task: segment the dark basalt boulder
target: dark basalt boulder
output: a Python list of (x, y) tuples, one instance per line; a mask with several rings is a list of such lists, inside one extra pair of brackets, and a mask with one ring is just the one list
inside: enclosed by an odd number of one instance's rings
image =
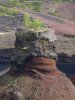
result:
[(37, 57), (45, 57), (50, 59), (51, 58), (55, 59), (57, 60), (58, 58), (56, 50), (56, 49), (55, 45), (56, 46), (55, 42), (57, 39), (55, 35), (55, 31), (52, 29), (47, 29), (36, 31), (32, 29), (18, 29), (15, 34), (16, 35), (16, 39), (15, 44), (16, 54), (12, 57), (11, 58), (12, 66), (12, 70), (20, 70), (20, 73), (22, 68), (23, 70), (23, 64), (26, 63), (27, 63), (27, 62), (30, 58)]
[[(31, 56), (34, 57), (41, 56), (49, 58), (55, 58), (56, 60), (57, 56), (55, 44), (54, 40), (55, 42), (57, 39), (55, 35), (55, 31), (51, 29), (48, 29), (36, 31), (31, 29), (30, 30), (26, 29), (18, 29), (16, 33), (16, 40), (15, 44), (17, 51), (18, 54), (16, 55), (21, 56), (22, 60), (23, 59), (27, 58)], [(21, 58), (20, 60), (18, 59), (19, 62), (21, 62)], [(19, 56), (18, 58), (20, 58)]]

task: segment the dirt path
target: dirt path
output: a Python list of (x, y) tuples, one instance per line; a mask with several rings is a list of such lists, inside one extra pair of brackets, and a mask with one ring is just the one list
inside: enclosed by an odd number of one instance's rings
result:
[(75, 22), (68, 20), (67, 20), (57, 17), (51, 15), (38, 13), (27, 11), (23, 10), (18, 8), (17, 10), (22, 13), (25, 14), (26, 13), (30, 13), (30, 14), (32, 17), (40, 19), (40, 20), (52, 28), (56, 30), (56, 32), (70, 34), (75, 35)]

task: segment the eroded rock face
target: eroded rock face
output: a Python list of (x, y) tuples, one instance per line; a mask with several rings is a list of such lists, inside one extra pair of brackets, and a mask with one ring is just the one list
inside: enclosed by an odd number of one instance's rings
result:
[(58, 70), (56, 66), (56, 62), (55, 60), (42, 57), (37, 57), (32, 59), (27, 63), (29, 64), (24, 65), (24, 74), (16, 79), (14, 83), (8, 88), (0, 95), (0, 100), (74, 100), (75, 98), (75, 88), (71, 82), (65, 75), (66, 74), (64, 74)]
[(16, 44), (15, 44), (18, 51), (17, 53), (19, 54), (16, 59), (22, 63), (20, 67), (18, 63), (16, 69), (17, 69), (21, 68), (19, 72), (20, 72), (22, 68), (22, 71), (21, 76), (18, 77), (12, 85), (7, 88), (7, 89), (2, 92), (0, 96), (0, 100), (75, 100), (75, 88), (69, 79), (61, 72), (57, 69), (56, 65), (56, 61), (57, 55), (55, 47), (54, 42), (50, 41), (50, 37), (49, 39), (43, 36), (38, 38), (35, 32), (30, 30), (20, 31), (20, 30), (18, 31), (23, 33), (17, 34), (16, 35)]
[[(48, 29), (41, 31), (43, 30), (37, 31), (25, 29), (18, 29), (16, 33), (16, 40), (15, 45), (17, 50), (17, 54), (18, 56), (16, 58), (19, 63), (20, 63), (24, 60), (29, 57), (37, 57), (38, 56), (50, 58), (57, 59), (57, 55), (54, 41), (58, 40), (57, 39), (54, 32), (55, 32), (55, 31)], [(48, 35), (49, 33), (49, 37)]]

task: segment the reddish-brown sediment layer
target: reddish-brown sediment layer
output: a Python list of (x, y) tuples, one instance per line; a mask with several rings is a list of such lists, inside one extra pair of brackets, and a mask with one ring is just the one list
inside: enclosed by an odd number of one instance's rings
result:
[(53, 77), (60, 78), (61, 76), (60, 72), (61, 73), (57, 68), (56, 65), (56, 61), (54, 59), (50, 59), (42, 57), (35, 57), (37, 58), (33, 58), (25, 65), (25, 69), (26, 71), (30, 71), (34, 72), (39, 75), (43, 78), (47, 77), (48, 78), (50, 79), (50, 77), (55, 76)]
[(56, 65), (56, 61), (54, 59), (50, 59), (42, 57), (35, 57), (37, 58), (33, 58), (30, 60), (28, 62), (25, 66), (24, 64), (24, 75), (19, 77), (18, 78), (13, 85), (5, 90), (4, 91), (1, 95), (0, 98), (0, 100), (75, 100), (75, 88), (69, 79), (61, 72), (57, 69)]

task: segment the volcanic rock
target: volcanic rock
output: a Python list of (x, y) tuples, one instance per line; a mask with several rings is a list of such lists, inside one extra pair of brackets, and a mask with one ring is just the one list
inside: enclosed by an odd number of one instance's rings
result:
[(0, 100), (74, 100), (75, 98), (75, 88), (71, 82), (65, 75), (66, 74), (64, 74), (58, 70), (56, 66), (56, 62), (55, 60), (42, 57), (35, 57), (37, 58), (33, 58), (25, 65), (24, 66), (24, 74), (20, 76), (16, 79), (14, 83), (4, 90), (0, 96)]
[(41, 56), (45, 57), (57, 59), (57, 55), (54, 41), (58, 40), (57, 39), (55, 35), (55, 31), (51, 30), (53, 29), (48, 29), (37, 31), (30, 29), (31, 30), (25, 29), (18, 29), (16, 33), (16, 39), (15, 46), (17, 51), (17, 55), (16, 60), (20, 63), (22, 63), (22, 61), (30, 57), (35, 57), (39, 56), (43, 57)]
[[(49, 30), (45, 31), (44, 32), (43, 36), (39, 35), (42, 37), (37, 37), (36, 33), (37, 34), (39, 34), (39, 33), (32, 30), (27, 30), (23, 31), (18, 31), (18, 35), (16, 32), (16, 40), (15, 45), (18, 51), (16, 55), (15, 54), (16, 58), (15, 60), (16, 65), (13, 71), (13, 67), (12, 65), (11, 71), (16, 72), (16, 74), (20, 74), (19, 75), (16, 80), (3, 91), (0, 96), (0, 100), (75, 100), (75, 88), (74, 86), (68, 78), (61, 72), (60, 72), (56, 66), (57, 61), (57, 54), (55, 44), (54, 42), (57, 40), (51, 41), (50, 42), (50, 38), (45, 37), (45, 32), (50, 32)], [(19, 61), (21, 60), (21, 64), (16, 62)], [(23, 32), (19, 34), (19, 32)], [(18, 56), (16, 56), (17, 54)], [(18, 70), (19, 68), (19, 72)], [(19, 73), (20, 72), (22, 73)]]

